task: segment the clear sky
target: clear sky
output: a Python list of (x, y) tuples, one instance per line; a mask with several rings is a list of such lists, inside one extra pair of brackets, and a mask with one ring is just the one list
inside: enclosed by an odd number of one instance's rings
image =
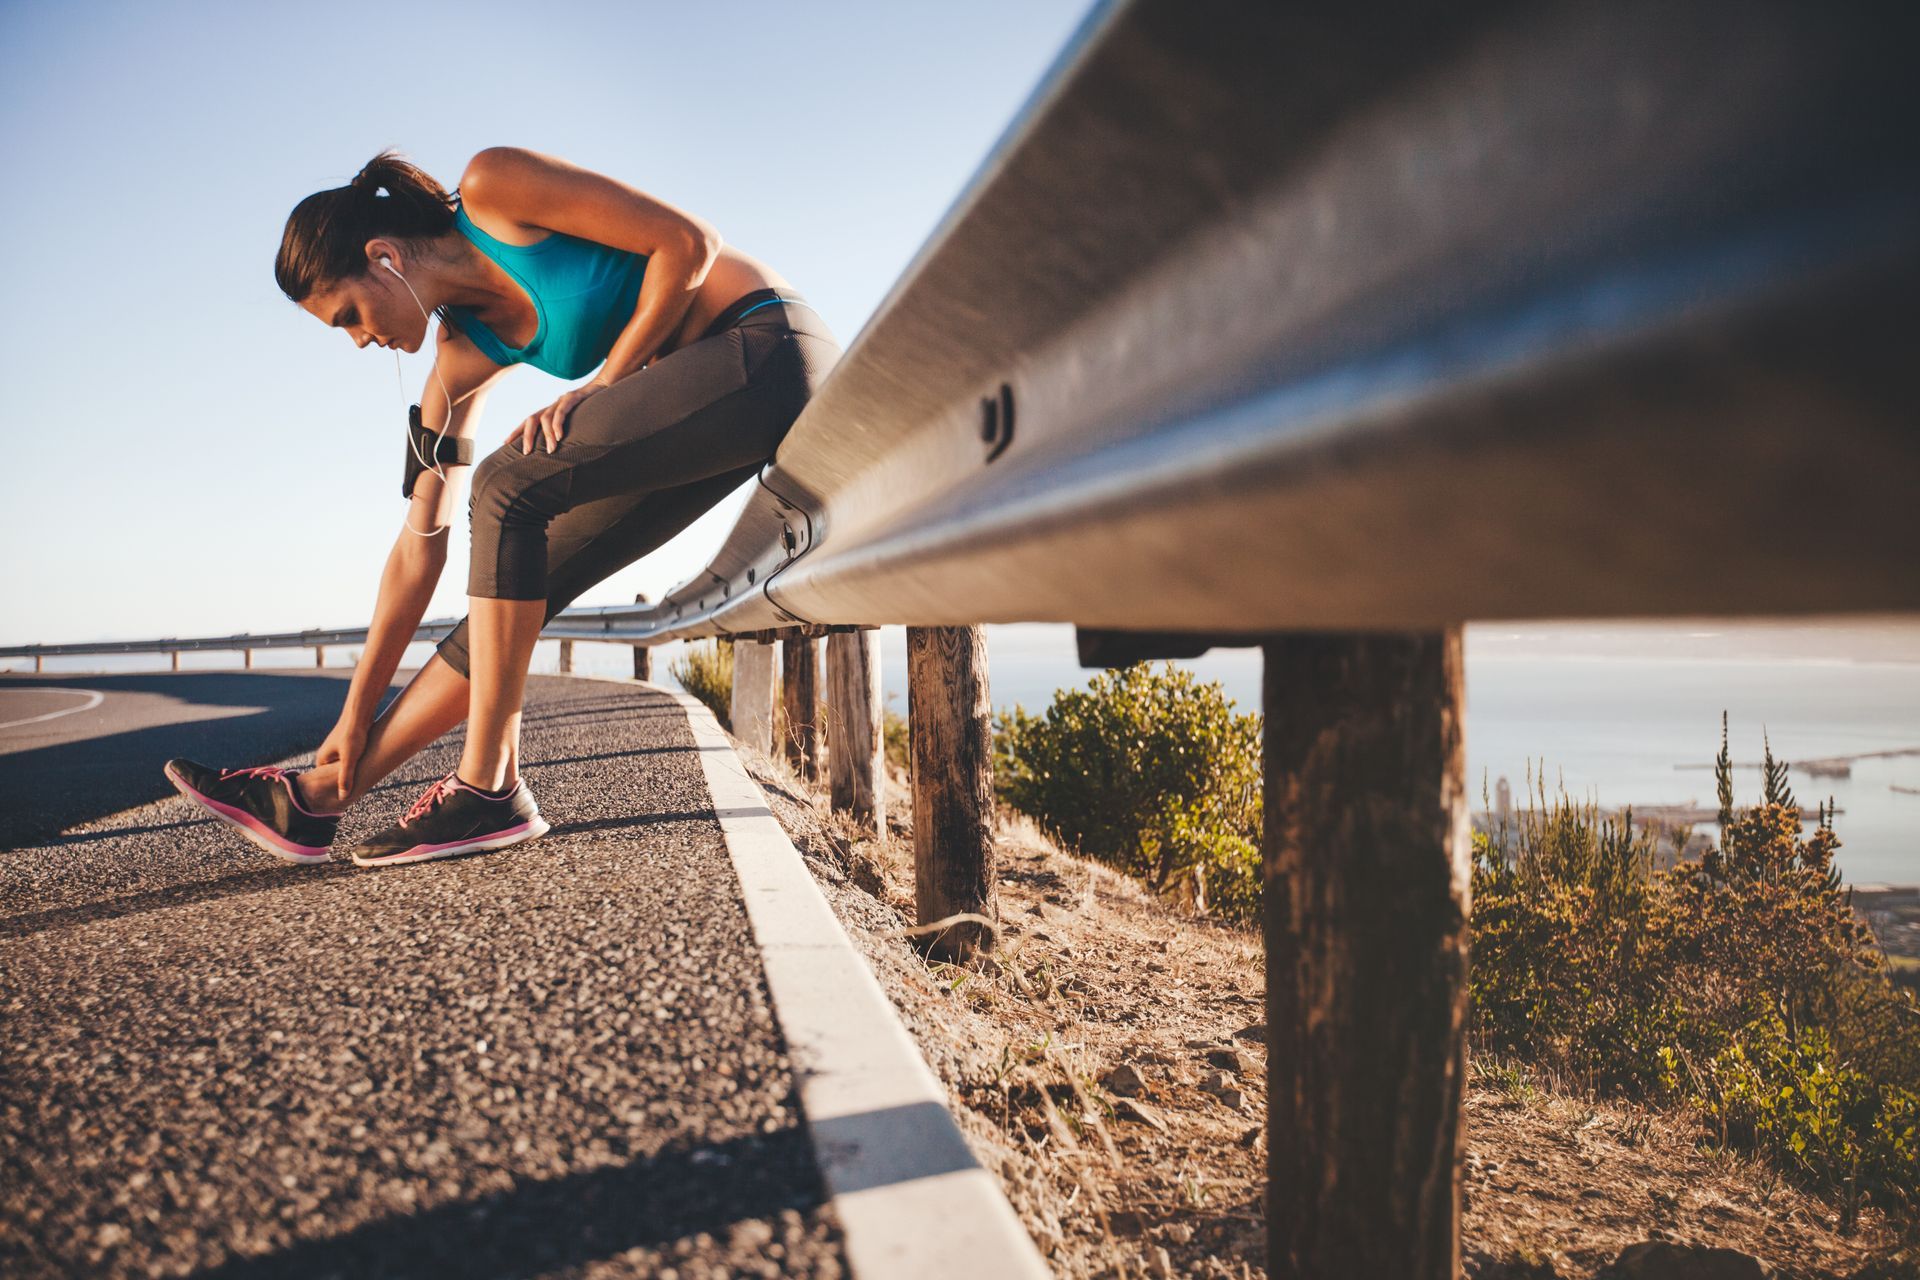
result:
[[(0, 4), (0, 163), (9, 180), (0, 211), (7, 305), (0, 309), (0, 418), (8, 455), (0, 477), (0, 644), (362, 625), (400, 520), (405, 411), (430, 373), (429, 354), (401, 355), (355, 346), (280, 294), (271, 271), (288, 212), (310, 192), (343, 184), (382, 147), (396, 146), (450, 187), (474, 152), (500, 143), (529, 147), (608, 174), (710, 220), (728, 240), (771, 264), (814, 304), (846, 348), (955, 200), (1092, 6), (1087, 0), (880, 0), (406, 4)], [(584, 605), (660, 593), (700, 569), (732, 521), (741, 491), (668, 546), (581, 597)], [(571, 384), (524, 365), (497, 384), (478, 429), (483, 451)], [(464, 613), (467, 548), (464, 517), (429, 617)]]
[[(877, 0), (410, 4), (78, 3), (0, 3), (0, 229), (7, 305), (0, 309), (0, 592), (0, 644), (361, 626), (369, 618), (383, 561), (400, 528), (405, 405), (418, 398), (431, 357), (364, 352), (280, 294), (271, 273), (287, 213), (310, 192), (343, 184), (382, 147), (397, 146), (449, 186), (483, 146), (524, 145), (609, 174), (698, 214), (795, 283), (847, 346), (962, 191), (1092, 7), (1091, 0)], [(1597, 633), (1535, 626), (1476, 626), (1476, 652), (1707, 652), (1916, 660), (1920, 627), (1910, 618), (1765, 635), (1733, 628), (1702, 641), (1698, 622)], [(583, 595), (583, 605), (658, 595), (700, 569), (733, 521), (742, 489), (666, 547)], [(478, 428), (483, 450), (570, 384), (523, 365), (497, 384)], [(468, 528), (461, 518), (430, 618), (464, 613)]]

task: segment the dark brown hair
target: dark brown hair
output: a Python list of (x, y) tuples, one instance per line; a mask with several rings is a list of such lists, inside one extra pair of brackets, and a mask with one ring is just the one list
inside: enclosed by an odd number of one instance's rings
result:
[(391, 147), (367, 163), (347, 186), (317, 192), (302, 200), (288, 217), (275, 267), (276, 282), (290, 299), (299, 304), (315, 291), (368, 270), (364, 244), (371, 238), (382, 237), (408, 242), (440, 236), (454, 225), (453, 198), (438, 182)]

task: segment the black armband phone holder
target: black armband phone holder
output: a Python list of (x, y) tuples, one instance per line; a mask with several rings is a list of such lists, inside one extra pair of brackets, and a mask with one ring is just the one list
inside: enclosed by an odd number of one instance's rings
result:
[(402, 497), (410, 498), (418, 475), (429, 468), (426, 460), (430, 458), (442, 465), (472, 465), (474, 446), (472, 439), (443, 436), (424, 426), (419, 404), (409, 406), (408, 447)]

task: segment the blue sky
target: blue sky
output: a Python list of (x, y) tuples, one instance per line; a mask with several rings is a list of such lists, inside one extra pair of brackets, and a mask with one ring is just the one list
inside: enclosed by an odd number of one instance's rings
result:
[[(9, 178), (0, 216), (8, 305), (0, 310), (0, 420), (9, 456), (0, 474), (0, 644), (363, 625), (400, 520), (404, 410), (429, 374), (430, 357), (374, 350), (361, 351), (278, 293), (271, 271), (287, 213), (311, 191), (343, 184), (379, 149), (396, 145), (450, 186), (474, 151), (497, 143), (531, 147), (607, 173), (709, 219), (727, 239), (772, 264), (809, 298), (847, 348), (1094, 7), (1083, 0), (745, 2), (613, 4), (0, 4), (0, 162)], [(1910, 618), (1712, 636), (1701, 653), (1920, 659), (1920, 623)], [(1692, 654), (1701, 624), (1677, 621), (1599, 633), (1536, 624), (1471, 628), (1473, 653), (1589, 651)], [(740, 491), (659, 551), (583, 595), (586, 605), (661, 593), (699, 570), (735, 518)], [(522, 365), (493, 391), (478, 430), (483, 450), (570, 384)], [(461, 520), (429, 618), (463, 613), (468, 541)], [(1071, 662), (1071, 630), (1044, 628), (1048, 650)]]
[[(431, 369), (428, 354), (403, 355), (358, 349), (280, 294), (271, 272), (287, 213), (311, 191), (343, 184), (382, 147), (397, 146), (450, 187), (473, 152), (494, 144), (524, 145), (606, 173), (700, 215), (795, 284), (847, 346), (962, 190), (1092, 6), (1079, 0), (779, 4), (716, 0), (693, 4), (12, 4), (0, 6), (0, 154), (10, 194), (0, 205), (8, 304), (0, 313), (0, 414), (10, 457), (0, 477), (1, 644), (357, 625), (369, 617), (383, 561), (400, 527), (405, 410)], [(738, 493), (668, 546), (582, 597), (589, 604), (660, 592), (699, 570), (738, 510)], [(483, 450), (570, 384), (523, 365), (497, 385), (478, 430)], [(463, 613), (467, 547), (463, 519), (429, 617)]]

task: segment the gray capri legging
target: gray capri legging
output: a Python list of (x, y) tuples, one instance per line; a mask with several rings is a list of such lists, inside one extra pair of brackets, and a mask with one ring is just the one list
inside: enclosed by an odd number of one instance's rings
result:
[[(516, 438), (480, 460), (472, 475), (469, 596), (519, 600), (546, 599), (549, 620), (589, 588), (662, 545), (763, 467), (842, 352), (827, 326), (792, 290), (762, 289), (744, 296), (717, 317), (704, 336), (586, 399), (572, 411), (556, 452), (521, 453)], [(469, 675), (468, 620), (464, 618), (436, 648), (440, 658), (463, 675)]]

